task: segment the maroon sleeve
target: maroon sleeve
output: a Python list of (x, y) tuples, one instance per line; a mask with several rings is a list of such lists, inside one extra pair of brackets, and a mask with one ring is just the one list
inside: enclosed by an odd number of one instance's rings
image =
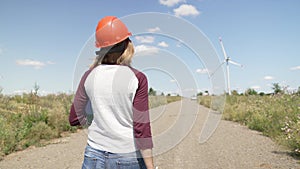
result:
[(138, 70), (132, 69), (134, 72), (139, 82), (138, 84), (138, 88), (135, 95), (133, 103), (133, 117), (134, 123), (133, 121), (134, 129), (135, 143), (137, 148), (140, 149), (149, 149), (153, 148), (152, 136), (151, 132), (150, 119), (149, 113), (148, 96), (148, 84), (146, 76), (141, 72), (136, 71)]
[(69, 117), (69, 122), (71, 126), (81, 125), (85, 125), (87, 121), (86, 116), (85, 108), (89, 99), (86, 93), (84, 86), (85, 81), (92, 69), (91, 69), (86, 72), (85, 73), (81, 79), (81, 80), (77, 89), (74, 100), (71, 107)]

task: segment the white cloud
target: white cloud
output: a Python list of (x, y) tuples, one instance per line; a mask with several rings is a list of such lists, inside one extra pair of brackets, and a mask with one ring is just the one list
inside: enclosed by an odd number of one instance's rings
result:
[(184, 4), (179, 7), (173, 10), (175, 14), (175, 16), (196, 16), (200, 14), (200, 13), (196, 8), (195, 6), (186, 4)]
[(185, 2), (185, 0), (159, 0), (159, 3), (166, 6), (170, 7), (175, 5), (181, 2)]
[(252, 86), (249, 88), (257, 90), (261, 88), (260, 86), (256, 85)]
[(162, 41), (163, 42), (158, 43), (158, 46), (163, 47), (168, 47), (169, 46), (166, 42)]
[(155, 54), (158, 53), (159, 50), (160, 49), (154, 46), (140, 45), (139, 45), (135, 47), (135, 53), (139, 55)]
[(174, 79), (171, 79), (170, 81), (171, 83), (175, 83), (178, 82)]
[(197, 69), (196, 72), (200, 74), (208, 74), (208, 69)]
[(273, 80), (275, 78), (271, 76), (266, 76), (265, 75), (264, 80)]
[(160, 30), (160, 28), (158, 27), (154, 27), (156, 28), (149, 28), (147, 31), (152, 33), (157, 32), (161, 31)]
[(22, 66), (30, 66), (36, 69), (40, 69), (48, 64), (48, 65), (52, 65), (55, 64), (55, 63), (51, 61), (47, 61), (46, 63), (36, 60), (28, 59), (24, 59), (22, 60), (16, 60), (16, 64)]
[[(300, 66), (295, 66), (297, 67), (291, 67), (290, 70), (300, 70)], [(0, 52), (0, 54), (1, 54), (1, 53)]]
[(135, 39), (140, 43), (153, 43), (154, 41), (154, 37), (152, 36), (136, 36)]
[(46, 65), (45, 63), (35, 60), (27, 59), (23, 59), (25, 60), (17, 60), (16, 63), (17, 65), (26, 66), (31, 66), (35, 68), (35, 69), (39, 69)]

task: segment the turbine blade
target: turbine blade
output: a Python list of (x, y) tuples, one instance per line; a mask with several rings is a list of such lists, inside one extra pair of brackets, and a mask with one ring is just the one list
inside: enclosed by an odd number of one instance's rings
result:
[(219, 37), (219, 39), (221, 46), (224, 58), (227, 59), (228, 58), (223, 44), (221, 37)]
[(234, 65), (238, 66), (243, 67), (243, 65), (238, 63), (231, 60), (228, 61), (228, 62)]
[(212, 77), (219, 68), (225, 63), (226, 63), (226, 60), (224, 60), (223, 63), (221, 63), (210, 75), (209, 73), (209, 77)]

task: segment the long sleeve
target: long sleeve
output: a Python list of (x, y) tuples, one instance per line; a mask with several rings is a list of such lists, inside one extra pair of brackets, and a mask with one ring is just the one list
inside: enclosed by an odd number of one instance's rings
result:
[(84, 85), (85, 81), (92, 69), (91, 69), (86, 72), (85, 73), (81, 79), (81, 80), (77, 89), (74, 100), (71, 107), (69, 117), (69, 122), (71, 126), (81, 125), (85, 125), (87, 121), (87, 119), (85, 109), (89, 99), (86, 93)]
[(139, 81), (139, 86), (136, 92), (135, 97), (133, 103), (133, 111), (134, 129), (135, 143), (138, 149), (149, 149), (153, 148), (152, 136), (151, 132), (150, 119), (149, 113), (148, 96), (148, 84), (146, 76), (143, 73), (139, 72), (140, 73), (136, 73), (136, 75)]

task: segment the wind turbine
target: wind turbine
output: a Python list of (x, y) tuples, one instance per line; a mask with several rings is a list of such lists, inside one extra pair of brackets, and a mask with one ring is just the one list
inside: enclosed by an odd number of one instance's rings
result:
[(226, 63), (227, 80), (227, 84), (228, 94), (231, 95), (230, 82), (229, 64), (230, 63), (237, 66), (242, 67), (243, 67), (243, 65), (236, 62), (232, 61), (230, 57), (227, 56), (223, 43), (221, 37), (219, 37), (219, 39), (221, 46), (224, 57), (224, 60), (216, 69), (210, 76), (214, 76), (213, 75), (222, 65)]

